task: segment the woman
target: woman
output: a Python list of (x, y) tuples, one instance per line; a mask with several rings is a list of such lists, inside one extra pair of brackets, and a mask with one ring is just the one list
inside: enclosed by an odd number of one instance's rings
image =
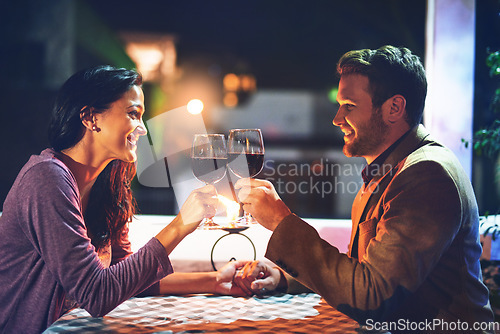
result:
[[(144, 100), (141, 75), (133, 71), (102, 66), (76, 73), (63, 85), (56, 101), (49, 131), (50, 148), (31, 158), (18, 175), (4, 203), (4, 211), (0, 221), (0, 287), (0, 328), (2, 333), (27, 332), (41, 332), (65, 312), (68, 305), (75, 303), (89, 312), (93, 316), (103, 316), (127, 299), (138, 294), (214, 292), (219, 293), (251, 293), (252, 287), (248, 281), (239, 283), (243, 290), (231, 285), (236, 269), (245, 263), (231, 263), (218, 272), (168, 275), (173, 272), (168, 255), (185, 236), (195, 230), (201, 220), (215, 214), (217, 204), (216, 189), (212, 186), (206, 186), (192, 192), (173, 221), (136, 253), (131, 255), (127, 224), (134, 213), (134, 201), (130, 187), (130, 183), (135, 174), (136, 147), (139, 136), (147, 134), (142, 118), (144, 111)], [(262, 265), (270, 289), (274, 288), (280, 278), (279, 271)]]

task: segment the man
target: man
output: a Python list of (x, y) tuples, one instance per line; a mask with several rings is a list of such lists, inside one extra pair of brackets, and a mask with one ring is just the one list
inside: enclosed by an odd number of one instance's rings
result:
[(298, 281), (319, 294), (332, 306), (363, 324), (378, 322), (396, 322), (402, 318), (415, 323), (428, 321), (466, 323), (470, 332), (474, 322), (489, 323), (494, 318), (488, 300), (488, 289), (483, 285), (479, 259), (481, 248), (479, 242), (477, 205), (470, 181), (452, 152), (431, 138), (424, 127), (420, 125), (427, 88), (425, 73), (419, 58), (408, 49), (385, 46), (375, 50), (348, 51), (339, 61), (337, 68), (340, 79), (337, 100), (340, 106), (333, 122), (344, 134), (344, 152), (346, 156), (363, 156), (368, 163), (362, 174), (364, 183), (352, 206), (352, 231), (348, 254), (340, 254), (338, 249), (321, 239), (315, 229), (293, 214), (281, 200), (271, 183), (263, 180), (242, 179), (236, 184), (245, 211), (250, 213), (265, 227), (274, 231), (268, 245), (266, 256)]

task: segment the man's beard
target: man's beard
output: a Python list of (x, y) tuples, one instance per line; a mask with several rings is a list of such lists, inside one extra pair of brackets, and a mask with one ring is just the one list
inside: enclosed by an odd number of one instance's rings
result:
[(356, 135), (352, 142), (344, 143), (343, 152), (347, 157), (362, 156), (368, 156), (373, 154), (384, 140), (386, 138), (388, 130), (388, 125), (384, 123), (382, 116), (381, 109), (378, 109), (373, 111), (369, 121), (359, 126), (356, 130)]

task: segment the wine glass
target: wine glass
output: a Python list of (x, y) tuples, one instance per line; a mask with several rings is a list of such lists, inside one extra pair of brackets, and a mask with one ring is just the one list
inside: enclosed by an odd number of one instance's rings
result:
[[(260, 129), (234, 129), (230, 131), (228, 139), (228, 165), (231, 171), (237, 176), (241, 178), (247, 177), (251, 178), (259, 174), (263, 167), (264, 159), (264, 147), (262, 133)], [(242, 221), (248, 223), (255, 222), (255, 219), (249, 214), (245, 212)]]
[[(194, 176), (199, 180), (207, 184), (214, 184), (221, 180), (226, 175), (227, 153), (225, 137), (223, 134), (195, 134), (193, 141), (191, 153), (192, 168)], [(218, 225), (210, 218), (204, 218), (198, 228), (205, 229), (215, 228)]]

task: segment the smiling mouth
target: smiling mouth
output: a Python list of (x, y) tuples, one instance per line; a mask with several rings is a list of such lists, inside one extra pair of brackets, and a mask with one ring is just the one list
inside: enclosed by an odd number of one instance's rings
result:
[(132, 133), (127, 136), (127, 140), (130, 145), (134, 147), (137, 146), (138, 136), (137, 136), (133, 133)]
[(353, 136), (354, 136), (355, 133), (354, 130), (352, 130), (342, 129), (342, 131), (344, 134), (344, 138), (349, 138)]

